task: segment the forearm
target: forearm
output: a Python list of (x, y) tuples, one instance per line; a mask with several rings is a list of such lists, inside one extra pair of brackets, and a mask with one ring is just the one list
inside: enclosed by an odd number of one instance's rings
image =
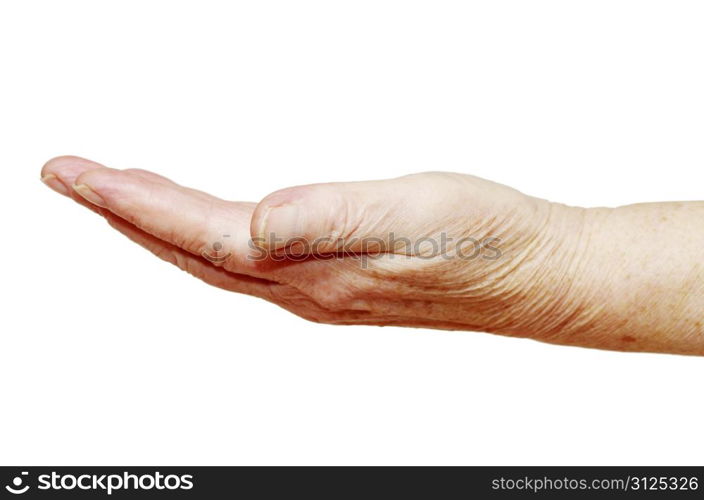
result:
[[(568, 250), (559, 254), (562, 258), (548, 283), (556, 291), (553, 304), (536, 302), (535, 314), (542, 317), (531, 333), (542, 340), (568, 344), (623, 350), (704, 354), (704, 269), (700, 255), (704, 247), (704, 203), (698, 202), (641, 204), (610, 209), (597, 208), (584, 210), (565, 208), (576, 212), (569, 216), (583, 221), (575, 224), (566, 238)], [(546, 260), (546, 267), (551, 267), (550, 261)], [(546, 314), (551, 306), (553, 314)]]

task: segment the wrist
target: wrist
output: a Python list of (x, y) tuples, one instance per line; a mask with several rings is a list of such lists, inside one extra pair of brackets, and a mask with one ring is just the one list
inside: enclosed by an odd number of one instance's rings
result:
[(503, 298), (508, 320), (501, 325), (499, 333), (533, 338), (539, 340), (565, 344), (594, 345), (601, 341), (593, 335), (598, 329), (599, 316), (604, 307), (599, 300), (601, 274), (595, 265), (596, 244), (602, 239), (601, 228), (603, 221), (609, 218), (613, 209), (573, 207), (537, 199), (540, 207), (534, 220), (534, 235), (530, 238), (520, 238), (518, 244), (507, 257), (507, 264), (513, 270), (508, 278), (510, 294)]

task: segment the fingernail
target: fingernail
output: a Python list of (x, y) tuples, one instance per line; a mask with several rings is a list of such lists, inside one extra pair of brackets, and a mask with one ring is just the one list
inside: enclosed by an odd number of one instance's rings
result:
[(266, 239), (265, 237), (268, 218), (271, 208), (267, 208), (261, 217), (256, 230), (255, 234), (256, 236), (253, 240), (254, 244), (259, 247), (263, 248), (267, 247)]
[(260, 225), (259, 235), (269, 248), (280, 248), (288, 244), (288, 240), (299, 235), (300, 213), (300, 206), (293, 204), (269, 208), (262, 218)]
[(103, 198), (92, 190), (90, 187), (85, 184), (81, 184), (77, 185), (73, 184), (73, 189), (84, 198), (91, 203), (101, 207), (106, 208), (106, 204)]
[(53, 190), (63, 195), (68, 196), (69, 192), (65, 185), (53, 174), (48, 174), (41, 178), (41, 181)]

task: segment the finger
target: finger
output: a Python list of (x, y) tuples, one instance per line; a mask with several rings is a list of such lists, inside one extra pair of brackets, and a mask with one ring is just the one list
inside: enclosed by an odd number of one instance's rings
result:
[(124, 172), (128, 172), (137, 176), (160, 183), (166, 185), (176, 185), (176, 183), (170, 179), (157, 173), (142, 169), (136, 168), (129, 168), (127, 169), (123, 169)]
[(413, 241), (425, 237), (435, 236), (440, 231), (450, 229), (454, 219), (472, 209), (472, 190), (467, 179), (472, 177), (453, 174), (427, 173), (380, 181), (321, 184), (293, 187), (270, 194), (257, 205), (253, 215), (250, 229), (253, 241), (268, 249), (279, 249), (294, 245), (307, 245), (310, 253), (349, 251), (356, 252), (383, 251), (407, 253), (407, 240)]
[[(77, 177), (82, 173), (91, 170), (108, 168), (103, 165), (77, 156), (61, 156), (49, 160), (41, 170), (41, 180), (54, 191), (74, 199), (74, 201), (95, 211), (97, 207), (93, 204), (89, 203), (72, 188)], [(165, 185), (178, 186), (175, 182), (159, 174), (146, 170), (134, 168), (124, 170), (142, 178)], [(191, 193), (204, 197), (209, 195), (194, 189), (188, 189)]]
[(102, 209), (88, 202), (76, 192), (72, 188), (76, 178), (82, 173), (90, 170), (107, 168), (100, 164), (83, 158), (72, 156), (61, 156), (49, 160), (43, 167), (41, 171), (41, 180), (49, 187), (56, 192), (71, 199), (87, 208), (97, 213), (101, 213)]
[(252, 275), (256, 269), (254, 263), (258, 252), (249, 246), (249, 223), (254, 204), (230, 202), (168, 182), (132, 172), (103, 168), (84, 171), (75, 180), (74, 190), (89, 202), (105, 209), (150, 234), (190, 253), (204, 257), (216, 265), (223, 266), (230, 271)]
[(179, 187), (193, 195), (206, 199), (214, 198), (212, 195), (196, 189), (185, 187), (175, 182), (168, 178), (154, 172), (137, 168), (131, 168), (122, 170), (124, 171), (154, 182), (167, 186), (175, 186)]
[(139, 229), (133, 225), (109, 212), (106, 218), (111, 226), (131, 240), (148, 250), (158, 257), (176, 266), (210, 285), (234, 292), (246, 294), (270, 300), (272, 299), (272, 286), (281, 286), (276, 283), (266, 280), (229, 272), (220, 267), (216, 267), (204, 258), (194, 255), (155, 237)]
[(41, 174), (41, 178), (48, 186), (61, 194), (71, 197), (72, 193), (71, 187), (78, 176), (85, 171), (102, 168), (106, 168), (103, 165), (86, 159), (75, 156), (60, 156), (50, 160), (42, 167)]

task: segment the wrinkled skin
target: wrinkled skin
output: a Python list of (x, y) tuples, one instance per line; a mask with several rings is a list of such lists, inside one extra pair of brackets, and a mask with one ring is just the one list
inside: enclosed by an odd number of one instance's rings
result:
[[(389, 325), (492, 332), (557, 343), (622, 350), (704, 354), (704, 328), (702, 324), (704, 272), (697, 256), (704, 245), (704, 204), (695, 202), (589, 209), (570, 207), (527, 196), (511, 188), (467, 175), (431, 172), (382, 181), (324, 184), (294, 187), (272, 193), (258, 203), (227, 201), (177, 184), (157, 174), (141, 170), (115, 170), (81, 158), (59, 156), (42, 168), (42, 180), (51, 188), (104, 216), (111, 226), (150, 251), (213, 286), (266, 299), (306, 319), (323, 323)], [(661, 242), (679, 242), (671, 248), (656, 246), (647, 235), (660, 230)], [(428, 241), (439, 242), (448, 239), (445, 254), (439, 255)], [(398, 243), (401, 238), (428, 244), (415, 247)]]

